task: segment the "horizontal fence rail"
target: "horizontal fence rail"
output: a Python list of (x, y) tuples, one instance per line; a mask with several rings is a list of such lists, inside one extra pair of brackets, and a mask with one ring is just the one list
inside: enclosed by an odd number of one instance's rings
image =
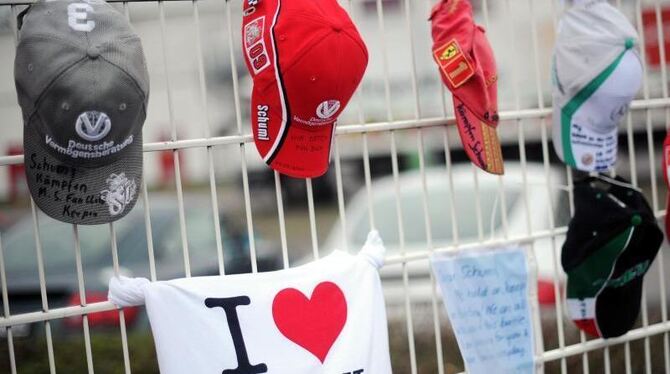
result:
[[(248, 106), (250, 84), (240, 50), (241, 1), (207, 0), (107, 0), (127, 17), (143, 40), (152, 81), (152, 93), (145, 131), (145, 181), (136, 209), (140, 211), (147, 279), (161, 280), (166, 267), (157, 253), (164, 250), (154, 209), (160, 207), (162, 195), (169, 191), (177, 227), (165, 236), (174, 235), (183, 277), (195, 276), (203, 251), (196, 240), (211, 235), (207, 255), (217, 274), (226, 274), (229, 241), (224, 230), (230, 222), (221, 212), (233, 211), (241, 235), (246, 237), (251, 271), (258, 272), (268, 232), (283, 269), (325, 255), (331, 240), (349, 251), (357, 250), (352, 233), (360, 226), (372, 229), (391, 223), (388, 254), (382, 273), (383, 285), (400, 291), (400, 300), (387, 299), (394, 373), (447, 373), (464, 369), (433, 274), (416, 270), (436, 253), (527, 243), (530, 258), (540, 241), (546, 243), (551, 270), (549, 289), (554, 301), (540, 306), (538, 290), (533, 290), (530, 302), (533, 316), (535, 359), (548, 372), (620, 372), (618, 365), (627, 373), (670, 371), (670, 347), (664, 243), (644, 288), (640, 323), (623, 337), (594, 340), (575, 328), (566, 316), (560, 255), (568, 218), (574, 213), (572, 172), (556, 160), (551, 144), (551, 83), (548, 66), (555, 30), (565, 2), (558, 0), (472, 0), (478, 21), (489, 33), (500, 71), (500, 120), (506, 165), (520, 170), (518, 180), (493, 179), (464, 162), (449, 92), (442, 86), (430, 53), (430, 35), (426, 18), (435, 0), (338, 0), (357, 24), (369, 48), (370, 62), (365, 78), (347, 108), (347, 118), (336, 128), (330, 171), (321, 179), (292, 180), (259, 165), (250, 129)], [(46, 217), (26, 195), (23, 201), (0, 203), (0, 220), (5, 207), (25, 211), (31, 225), (31, 259), (36, 261), (36, 307), (13, 314), (14, 292), (7, 264), (16, 253), (7, 250), (11, 226), (0, 234), (0, 275), (2, 303), (0, 330), (6, 332), (7, 369), (18, 374), (26, 363), (18, 335), (23, 325), (40, 326), (38, 338), (46, 342), (46, 356), (28, 359), (45, 361), (50, 373), (69, 371), (58, 362), (63, 320), (76, 321), (83, 342), (80, 354), (89, 374), (97, 370), (94, 338), (111, 332), (97, 330), (93, 320), (103, 312), (116, 315), (112, 333), (120, 337), (124, 373), (130, 373), (137, 357), (131, 345), (130, 311), (92, 297), (90, 269), (85, 261), (89, 248), (82, 227), (73, 225), (65, 234), (73, 237), (71, 277), (76, 280), (68, 306), (58, 305), (49, 273), (48, 240), (43, 233)], [(665, 42), (670, 2), (663, 0), (609, 1), (622, 10), (638, 30), (644, 73), (643, 87), (620, 125), (620, 160), (617, 171), (644, 191), (659, 222), (664, 222), (666, 190), (659, 169), (662, 139), (670, 120)], [(16, 40), (16, 15), (37, 0), (0, 0), (0, 55), (13, 57)], [(109, 239), (109, 277), (129, 271), (119, 248), (123, 235), (120, 222), (104, 227)], [(2, 105), (16, 106), (12, 82), (0, 82), (0, 113), (9, 113), (2, 128), (21, 129), (18, 116)], [(0, 155), (0, 172), (15, 170), (25, 162), (22, 154)], [(210, 218), (205, 224), (190, 217), (196, 199), (203, 199)], [(410, 170), (416, 171), (419, 200), (406, 204)], [(456, 191), (465, 184), (469, 192), (468, 212), (459, 211)], [(159, 160), (173, 175), (161, 186), (154, 169)], [(382, 213), (373, 203), (381, 196), (390, 196)], [(415, 222), (422, 222), (419, 250), (413, 232)], [(19, 129), (11, 140), (0, 135), (0, 144), (21, 141)], [(445, 201), (434, 200), (438, 189), (447, 192)], [(446, 206), (437, 216), (430, 210), (438, 203)], [(474, 219), (470, 228), (461, 220), (463, 213)], [(395, 279), (384, 271), (401, 269)], [(662, 62), (653, 66), (649, 52)], [(489, 207), (487, 198), (495, 194), (495, 204)], [(649, 45), (656, 40), (657, 55)], [(191, 231), (206, 226), (207, 233)], [(328, 190), (333, 202), (322, 196)], [(505, 194), (517, 190), (516, 198)]]

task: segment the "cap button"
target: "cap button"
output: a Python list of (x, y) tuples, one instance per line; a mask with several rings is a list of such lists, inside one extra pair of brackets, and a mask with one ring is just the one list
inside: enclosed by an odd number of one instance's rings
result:
[(642, 219), (639, 214), (635, 214), (632, 218), (631, 220), (631, 224), (634, 226), (637, 226), (641, 224), (642, 223)]
[(336, 25), (335, 23), (331, 25), (332, 29), (336, 32), (341, 32), (343, 28), (341, 24), (337, 23)]
[(635, 40), (631, 38), (627, 38), (625, 42), (625, 47), (626, 49), (630, 49), (634, 47), (635, 41)]
[(87, 56), (92, 59), (96, 59), (100, 56), (100, 52), (98, 47), (96, 46), (92, 46), (88, 48), (87, 52)]

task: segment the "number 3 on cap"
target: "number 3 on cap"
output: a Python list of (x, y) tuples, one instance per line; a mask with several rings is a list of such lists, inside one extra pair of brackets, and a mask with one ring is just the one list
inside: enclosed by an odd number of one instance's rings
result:
[(88, 19), (88, 13), (94, 13), (94, 9), (91, 5), (84, 3), (73, 3), (68, 5), (68, 24), (73, 30), (78, 31), (89, 32), (93, 30), (96, 26), (95, 21)]

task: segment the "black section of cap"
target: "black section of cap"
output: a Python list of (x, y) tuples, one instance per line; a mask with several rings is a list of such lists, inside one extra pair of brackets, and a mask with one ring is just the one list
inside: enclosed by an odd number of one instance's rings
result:
[[(622, 191), (615, 185), (607, 184), (596, 178), (588, 178), (574, 184), (574, 198), (575, 214), (569, 224), (566, 239), (562, 249), (561, 262), (566, 273), (578, 266), (587, 258), (618, 234), (630, 226), (631, 219), (637, 210), (633, 208), (640, 205), (638, 201), (627, 196), (627, 191)], [(609, 197), (608, 193), (626, 204), (627, 208), (623, 208), (615, 201)]]
[(640, 312), (643, 278), (640, 277), (621, 287), (616, 289), (608, 287), (604, 288), (596, 299), (596, 320), (600, 333), (603, 338), (610, 338), (620, 336), (629, 331), (634, 325)]
[(636, 227), (628, 247), (618, 258), (608, 286), (603, 289), (596, 299), (596, 317), (599, 328), (603, 336), (607, 338), (623, 335), (633, 327), (640, 311), (643, 282), (643, 278), (651, 265), (659, 250), (664, 236), (654, 221), (643, 220), (641, 224)]

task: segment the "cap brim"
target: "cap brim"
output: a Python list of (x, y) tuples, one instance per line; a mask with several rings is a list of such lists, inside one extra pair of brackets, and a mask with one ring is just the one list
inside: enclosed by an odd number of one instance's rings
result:
[(25, 169), (28, 186), (33, 199), (38, 207), (47, 215), (62, 222), (87, 225), (108, 223), (118, 220), (131, 211), (137, 200), (142, 182), (142, 136), (141, 127), (133, 137), (133, 142), (123, 150), (124, 154), (114, 162), (99, 167), (83, 167), (77, 164), (76, 159), (71, 163), (66, 164), (55, 158), (45, 149), (44, 140), (29, 126), (24, 126), (24, 141)]
[(504, 171), (503, 161), (500, 143), (496, 131), (495, 127), (481, 120), (458, 98), (454, 95), (453, 100), (457, 126), (463, 147), (472, 163), (483, 170), (492, 174), (503, 175)]
[(628, 246), (618, 258), (610, 279), (614, 284), (604, 288), (598, 295), (596, 303), (596, 318), (599, 329), (603, 337), (607, 338), (621, 336), (631, 329), (635, 324), (640, 312), (644, 276), (651, 266), (659, 250), (663, 237), (654, 220), (644, 222), (636, 228)]
[[(254, 87), (251, 103), (252, 111), (252, 130), (256, 147), (266, 164), (274, 170), (291, 177), (300, 178), (313, 178), (318, 177), (326, 173), (328, 169), (335, 124), (334, 123), (312, 126), (298, 123), (295, 118), (283, 123), (283, 114), (275, 108), (280, 108), (279, 99), (273, 95), (264, 95)], [(264, 108), (264, 122), (260, 122), (258, 116), (258, 108)]]
[[(587, 333), (594, 336), (601, 336), (602, 332), (597, 317), (596, 307), (598, 298), (605, 288), (614, 271), (618, 259), (628, 246), (635, 231), (627, 224), (626, 226), (612, 228), (610, 232), (598, 232), (602, 236), (606, 236), (606, 240), (595, 238), (600, 244), (585, 241), (576, 245), (567, 242), (563, 245), (561, 257), (564, 270), (567, 274), (566, 291), (566, 304), (568, 315), (578, 327)], [(574, 230), (574, 220), (570, 228)], [(580, 259), (577, 263), (576, 259)]]
[[(599, 258), (592, 256), (589, 264), (579, 272), (569, 272), (566, 295), (583, 296), (592, 300), (590, 306), (586, 308), (570, 307), (571, 302), (575, 305), (579, 304), (578, 298), (568, 299), (568, 313), (579, 328), (590, 334), (607, 338), (615, 337), (623, 335), (633, 327), (638, 317), (640, 311), (643, 279), (658, 251), (663, 235), (653, 222), (648, 222), (634, 227), (629, 240), (622, 237), (615, 238), (607, 243), (603, 248), (608, 247), (613, 250)], [(596, 285), (595, 280), (599, 278), (598, 272), (602, 274), (608, 274), (602, 286)], [(601, 287), (596, 293), (592, 295), (588, 288)], [(621, 252), (616, 256), (616, 250)], [(610, 261), (611, 265), (603, 262)]]
[(634, 325), (640, 313), (643, 282), (643, 276), (639, 276), (628, 283), (620, 287), (605, 287), (596, 299), (596, 321), (600, 335), (605, 338), (610, 338), (620, 336), (629, 331)]
[(314, 178), (319, 177), (326, 173), (329, 165), (334, 125), (327, 125), (313, 129), (307, 129), (301, 126), (294, 125), (289, 127), (285, 140), (281, 146), (277, 151), (276, 156), (268, 165), (273, 169), (281, 173), (292, 177), (301, 178)]

